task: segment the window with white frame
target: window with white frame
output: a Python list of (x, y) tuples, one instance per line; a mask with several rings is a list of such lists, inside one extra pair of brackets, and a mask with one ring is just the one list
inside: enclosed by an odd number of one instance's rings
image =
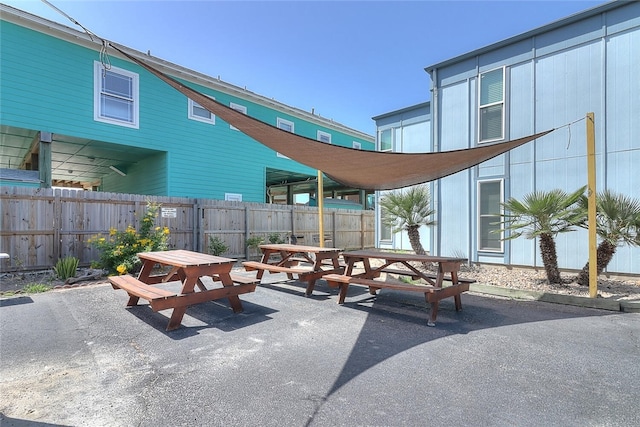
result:
[[(242, 113), (246, 115), (247, 113), (247, 107), (243, 105), (238, 104), (231, 102), (230, 104), (230, 108), (231, 108)], [(238, 130), (237, 128), (232, 125), (230, 125), (230, 129), (233, 130)]]
[(94, 120), (114, 124), (130, 127), (138, 128), (139, 106), (139, 78), (138, 74), (112, 66), (107, 70), (100, 61), (94, 61)]
[(215, 115), (203, 107), (198, 103), (189, 98), (188, 101), (188, 118), (190, 119), (212, 124), (215, 124)]
[[(277, 126), (278, 128), (288, 132), (294, 133), (294, 123), (290, 121), (281, 118), (277, 118)], [(286, 156), (279, 153), (277, 153), (277, 156), (283, 158), (288, 158), (286, 159), (290, 158)]]
[(503, 234), (500, 223), (501, 219), (503, 198), (503, 180), (493, 180), (489, 181), (478, 181), (478, 251), (503, 252)]
[(352, 141), (352, 148), (357, 149), (362, 149), (361, 143), (357, 141)]
[(379, 151), (393, 151), (393, 132), (392, 134), (393, 129), (386, 129), (379, 132)]
[(288, 132), (294, 133), (294, 123), (290, 121), (281, 118), (277, 118), (277, 127)]
[(322, 142), (330, 144), (332, 143), (331, 138), (331, 134), (323, 131), (318, 130), (317, 133), (317, 140)]
[(505, 72), (504, 68), (500, 68), (480, 74), (479, 79), (479, 142), (486, 142), (504, 139), (505, 105), (504, 106), (505, 92), (505, 87), (504, 80)]

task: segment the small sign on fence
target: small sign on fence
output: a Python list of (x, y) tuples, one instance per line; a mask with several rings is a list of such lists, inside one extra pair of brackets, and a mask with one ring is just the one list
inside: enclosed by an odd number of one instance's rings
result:
[(176, 218), (177, 216), (177, 208), (161, 208), (161, 216), (164, 218)]

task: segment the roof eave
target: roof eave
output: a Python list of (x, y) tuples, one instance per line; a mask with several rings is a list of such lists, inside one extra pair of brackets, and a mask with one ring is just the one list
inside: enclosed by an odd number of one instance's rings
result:
[(428, 73), (432, 75), (433, 70), (454, 64), (462, 61), (518, 42), (526, 39), (567, 25), (604, 12), (621, 6), (630, 0), (613, 0), (604, 4), (593, 7), (581, 12), (576, 13), (566, 17), (517, 35), (449, 59), (423, 68)]
[[(373, 136), (359, 130), (353, 129), (331, 119), (320, 116), (295, 107), (292, 107), (238, 86), (159, 58), (154, 57), (115, 42), (119, 46), (136, 57), (143, 58), (157, 68), (166, 73), (213, 89), (222, 91), (258, 104), (269, 106), (292, 115), (353, 136), (371, 142), (375, 141)], [(86, 33), (56, 22), (38, 16), (4, 4), (0, 3), (0, 13), (3, 20), (10, 22), (45, 33), (99, 52), (102, 47), (102, 40), (94, 40)], [(114, 52), (109, 52), (115, 56), (125, 58)]]

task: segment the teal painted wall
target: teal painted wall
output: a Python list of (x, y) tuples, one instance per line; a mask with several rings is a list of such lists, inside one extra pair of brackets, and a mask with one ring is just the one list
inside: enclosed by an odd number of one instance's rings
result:
[(3, 186), (25, 187), (38, 188), (39, 188), (39, 183), (27, 182), (18, 181), (12, 180), (6, 180), (0, 179), (0, 187)]
[[(103, 178), (101, 190), (128, 193), (222, 199), (225, 193), (241, 193), (244, 201), (264, 202), (265, 172), (267, 167), (315, 175), (316, 171), (292, 160), (277, 157), (276, 153), (238, 131), (230, 129), (229, 125), (217, 117), (212, 125), (188, 119), (188, 99), (138, 66), (111, 56), (111, 65), (139, 74), (139, 129), (94, 121), (94, 62), (100, 58), (98, 52), (3, 20), (0, 27), (1, 49), (0, 115), (2, 124), (119, 144), (156, 150), (162, 154), (140, 160), (124, 177), (114, 174)], [(230, 101), (245, 106), (248, 114), (275, 126), (278, 117), (294, 122), (295, 133), (316, 139), (318, 129), (331, 134), (333, 144), (351, 147), (354, 140), (360, 142), (363, 149), (374, 149), (373, 141), (337, 131), (223, 92), (185, 82), (194, 88), (229, 106)]]

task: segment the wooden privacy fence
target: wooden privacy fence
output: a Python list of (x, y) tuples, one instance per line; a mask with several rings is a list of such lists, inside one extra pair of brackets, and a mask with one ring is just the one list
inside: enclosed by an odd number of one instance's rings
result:
[[(0, 211), (1, 215), (0, 252), (9, 253), (10, 259), (0, 260), (0, 271), (32, 270), (52, 268), (61, 257), (73, 256), (79, 259), (82, 266), (99, 259), (99, 251), (87, 241), (95, 237), (108, 237), (110, 229), (124, 231), (129, 224), (138, 229), (148, 203), (159, 203), (161, 208), (155, 225), (170, 228), (170, 248), (207, 252), (210, 238), (218, 237), (230, 248), (222, 255), (232, 258), (249, 258), (252, 254), (246, 243), (249, 238), (256, 237), (269, 241), (269, 237), (285, 240), (291, 235), (296, 236), (299, 243), (319, 245), (317, 207), (236, 202), (215, 200), (52, 189), (40, 189), (0, 186)], [(374, 211), (324, 209), (325, 245), (345, 249), (368, 248), (374, 247)]]

